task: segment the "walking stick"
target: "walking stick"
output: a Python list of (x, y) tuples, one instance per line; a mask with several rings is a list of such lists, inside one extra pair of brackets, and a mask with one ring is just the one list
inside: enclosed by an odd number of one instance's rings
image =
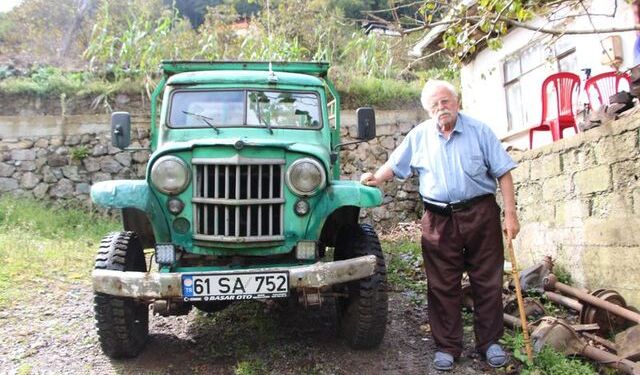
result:
[(531, 363), (533, 360), (532, 348), (527, 325), (527, 317), (525, 311), (519, 276), (519, 271), (517, 265), (511, 237), (507, 234), (508, 251), (512, 266), (512, 276), (514, 281), (519, 312), (523, 334), (526, 353), (529, 360)]

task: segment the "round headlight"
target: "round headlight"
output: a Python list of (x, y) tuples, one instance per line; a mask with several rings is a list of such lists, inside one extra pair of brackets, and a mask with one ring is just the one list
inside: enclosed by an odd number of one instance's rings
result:
[(326, 179), (324, 168), (322, 166), (317, 160), (309, 158), (303, 158), (295, 161), (288, 169), (286, 173), (286, 181), (288, 186), (295, 194), (305, 196), (312, 195), (324, 186)]
[(175, 156), (163, 156), (157, 160), (151, 169), (151, 181), (158, 190), (163, 193), (173, 195), (177, 194), (185, 190), (190, 181), (190, 171), (185, 162), (181, 159)]

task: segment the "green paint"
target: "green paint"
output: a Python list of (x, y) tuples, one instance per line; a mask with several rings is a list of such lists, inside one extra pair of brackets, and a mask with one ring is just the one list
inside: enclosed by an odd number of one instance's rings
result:
[[(339, 158), (331, 159), (340, 141), (340, 112), (327, 106), (330, 100), (339, 109), (340, 100), (334, 85), (327, 79), (328, 63), (272, 63), (226, 62), (163, 62), (164, 76), (153, 93), (151, 103), (151, 153), (145, 180), (125, 180), (101, 182), (93, 185), (91, 195), (95, 203), (108, 208), (136, 208), (148, 214), (157, 242), (170, 242), (186, 252), (203, 255), (234, 256), (278, 255), (291, 254), (299, 240), (318, 241), (327, 217), (342, 206), (373, 207), (382, 204), (382, 193), (377, 189), (363, 186), (356, 182), (339, 180), (340, 168)], [(230, 236), (202, 239), (197, 236), (212, 236), (226, 231), (225, 222), (239, 223), (238, 228), (257, 227), (256, 221), (268, 218), (246, 210), (248, 189), (271, 186), (272, 182), (250, 180), (260, 174), (253, 169), (251, 173), (246, 165), (252, 164), (252, 168), (269, 168), (266, 159), (281, 166), (281, 172), (272, 178), (283, 180), (282, 184), (273, 185), (282, 192), (274, 195), (282, 200), (281, 215), (282, 228), (276, 237), (260, 241), (250, 238), (259, 236), (257, 230), (249, 236), (237, 235), (229, 228)], [(314, 194), (303, 198), (309, 203), (309, 213), (300, 217), (294, 212), (295, 202), (302, 198), (293, 192), (285, 181), (285, 176), (292, 164), (303, 157), (313, 159), (321, 166), (326, 177), (325, 185)], [(190, 172), (190, 182), (185, 190), (174, 195), (162, 194), (150, 179), (152, 169), (164, 156), (175, 156), (183, 161)], [(230, 269), (228, 265), (206, 264), (190, 268), (178, 262), (171, 269), (164, 267), (161, 272), (220, 270)], [(228, 192), (219, 196), (225, 202), (198, 200), (193, 197), (213, 198), (216, 194), (204, 182), (194, 187), (195, 181), (204, 181), (208, 175), (207, 181)], [(168, 201), (173, 198), (181, 199), (185, 208), (177, 216), (168, 211)], [(183, 218), (189, 221), (190, 229), (185, 234), (173, 231), (173, 220)], [(208, 98), (210, 94), (221, 98), (226, 105), (218, 105), (214, 98), (209, 101), (179, 103), (180, 98)], [(289, 113), (293, 121), (315, 118), (314, 122), (274, 124), (265, 125), (273, 119), (286, 118)], [(300, 262), (292, 255), (279, 260), (278, 266), (306, 264), (315, 260)], [(227, 218), (217, 228), (214, 221), (215, 210), (228, 208)], [(210, 224), (205, 230), (196, 223), (196, 216)], [(231, 102), (233, 96), (242, 96), (244, 101)], [(289, 105), (295, 105), (295, 111), (287, 112)], [(158, 101), (161, 96), (162, 102), (158, 114)], [(251, 267), (269, 267), (267, 263)], [(269, 230), (268, 226), (263, 226), (260, 231)], [(213, 174), (217, 164), (219, 174)], [(231, 176), (227, 182), (221, 176)], [(175, 97), (175, 92), (186, 93)], [(233, 171), (227, 172), (226, 165)]]

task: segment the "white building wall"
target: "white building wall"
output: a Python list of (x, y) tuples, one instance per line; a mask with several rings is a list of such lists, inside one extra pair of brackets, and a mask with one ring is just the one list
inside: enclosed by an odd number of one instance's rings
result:
[[(463, 111), (487, 123), (505, 143), (523, 149), (529, 148), (527, 129), (507, 133), (508, 122), (504, 82), (503, 63), (506, 58), (534, 41), (549, 37), (539, 33), (524, 29), (515, 29), (503, 38), (503, 47), (497, 51), (485, 49), (477, 54), (474, 60), (461, 68), (461, 86)], [(618, 35), (622, 38), (623, 54), (622, 71), (633, 66), (633, 51), (636, 35), (634, 31), (609, 34), (568, 35), (561, 37), (568, 39), (576, 47), (577, 71), (572, 72), (583, 78), (582, 68), (592, 68), (592, 75), (612, 70), (612, 68), (601, 64), (602, 50), (600, 41), (609, 35)], [(615, 17), (592, 16), (592, 22), (598, 28), (620, 28), (633, 26), (633, 13), (631, 7), (623, 0), (617, 0), (617, 6)], [(614, 0), (594, 0), (590, 8), (592, 14), (613, 14)], [(587, 17), (578, 17), (567, 26), (568, 30), (587, 30), (594, 28)], [(551, 136), (546, 132), (536, 132), (535, 146), (551, 142)], [(533, 24), (546, 27), (553, 27), (542, 19), (537, 19)], [(555, 63), (548, 63), (549, 74), (555, 72)], [(566, 130), (565, 137), (571, 136), (571, 130)]]

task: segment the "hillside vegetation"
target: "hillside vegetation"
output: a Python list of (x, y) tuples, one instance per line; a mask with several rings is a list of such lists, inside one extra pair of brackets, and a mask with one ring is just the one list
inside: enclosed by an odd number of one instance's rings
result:
[[(166, 59), (308, 61), (329, 61), (332, 65), (330, 75), (343, 95), (346, 106), (353, 107), (365, 104), (391, 108), (408, 103), (416, 103), (422, 83), (429, 77), (457, 78), (455, 73), (444, 60), (411, 61), (407, 56), (407, 50), (417, 38), (411, 34), (396, 37), (366, 32), (361, 25), (367, 24), (365, 11), (373, 11), (376, 17), (386, 17), (391, 2), (384, 1), (328, 0), (217, 1), (211, 0), (165, 2), (161, 0), (58, 0), (55, 7), (45, 0), (26, 0), (8, 13), (0, 14), (0, 92), (12, 94), (23, 93), (38, 95), (112, 95), (118, 92), (151, 92), (158, 80), (160, 62)], [(419, 6), (402, 8), (405, 12), (419, 14)], [(411, 22), (417, 21), (410, 17), (403, 17)]]

